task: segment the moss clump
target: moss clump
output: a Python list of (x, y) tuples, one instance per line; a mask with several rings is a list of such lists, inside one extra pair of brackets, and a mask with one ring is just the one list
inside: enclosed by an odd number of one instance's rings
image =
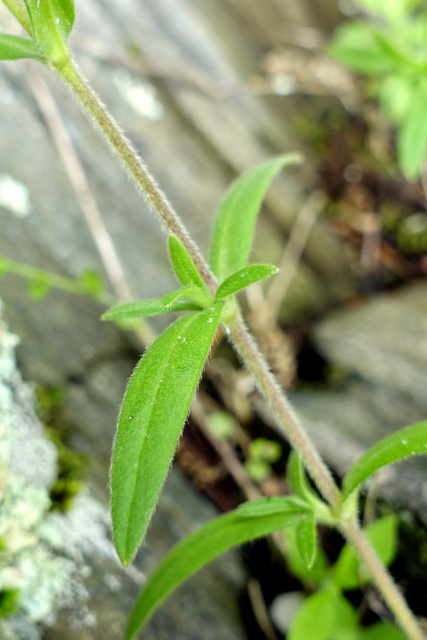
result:
[(67, 432), (62, 423), (61, 416), (64, 399), (64, 390), (59, 387), (42, 387), (38, 386), (36, 392), (38, 413), (45, 426), (45, 434), (53, 443), (57, 450), (57, 478), (50, 490), (51, 510), (58, 510), (64, 512), (71, 508), (74, 498), (82, 490), (84, 476), (87, 466), (87, 458), (83, 455), (72, 450), (65, 444)]
[(73, 500), (82, 488), (85, 473), (87, 466), (87, 458), (83, 455), (72, 450), (65, 445), (63, 440), (64, 434), (62, 430), (50, 427), (46, 427), (46, 434), (56, 447), (58, 455), (57, 462), (58, 472), (56, 480), (50, 489), (51, 510), (58, 510), (64, 512), (71, 508)]
[(5, 589), (0, 591), (0, 617), (6, 617), (14, 613), (18, 610), (20, 594), (20, 591), (17, 589)]

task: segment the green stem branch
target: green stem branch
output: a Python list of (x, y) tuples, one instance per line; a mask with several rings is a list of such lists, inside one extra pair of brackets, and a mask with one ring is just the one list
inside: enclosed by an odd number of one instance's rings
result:
[(44, 282), (50, 287), (79, 295), (88, 295), (102, 303), (106, 306), (109, 306), (117, 303), (117, 298), (104, 290), (95, 294), (85, 290), (84, 282), (80, 280), (64, 277), (43, 269), (31, 266), (24, 263), (12, 260), (0, 255), (0, 276), (8, 273), (16, 275), (30, 282)]

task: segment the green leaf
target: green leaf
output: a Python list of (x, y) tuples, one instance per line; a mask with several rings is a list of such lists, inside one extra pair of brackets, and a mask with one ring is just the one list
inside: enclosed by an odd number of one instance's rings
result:
[(354, 21), (350, 23), (342, 25), (335, 30), (333, 39), (331, 44), (328, 48), (328, 53), (337, 60), (349, 67), (356, 72), (371, 75), (381, 75), (389, 72), (393, 67), (392, 61), (389, 58), (380, 48), (378, 43), (375, 38), (376, 29), (365, 22), (359, 21)]
[(367, 11), (391, 22), (395, 22), (407, 18), (412, 10), (420, 4), (421, 0), (356, 0), (358, 5)]
[[(340, 593), (337, 593), (335, 603), (335, 615), (333, 633), (332, 631), (331, 640), (360, 640), (360, 626), (358, 622), (358, 616), (357, 612), (350, 602)], [(383, 640), (389, 640), (386, 636)]]
[(247, 518), (272, 515), (278, 513), (282, 513), (284, 508), (288, 509), (292, 505), (298, 512), (300, 516), (304, 514), (307, 508), (297, 498), (290, 496), (284, 497), (280, 497), (270, 497), (247, 501), (240, 505), (237, 510), (240, 515)]
[(303, 561), (309, 569), (312, 567), (316, 558), (318, 546), (317, 541), (316, 524), (315, 517), (313, 512), (307, 512), (298, 523), (295, 530), (295, 536), (297, 547)]
[[(391, 515), (379, 519), (370, 524), (366, 529), (366, 535), (371, 545), (375, 550), (378, 556), (385, 566), (389, 566), (396, 556), (397, 550), (397, 538), (398, 520), (395, 515)], [(370, 580), (369, 574), (360, 564), (354, 548), (348, 544), (345, 544), (339, 556), (333, 571), (333, 582), (342, 589), (355, 589)]]
[(325, 553), (321, 547), (319, 547), (313, 565), (309, 568), (302, 559), (298, 547), (296, 539), (296, 529), (290, 529), (283, 533), (286, 541), (286, 561), (292, 573), (303, 582), (309, 582), (316, 585), (320, 585), (325, 580), (327, 576), (329, 565), (328, 560)]
[(79, 279), (79, 283), (83, 291), (88, 294), (95, 297), (101, 294), (104, 289), (104, 285), (101, 277), (97, 271), (92, 269), (87, 269), (80, 275)]
[(401, 42), (396, 43), (396, 38), (393, 32), (386, 34), (379, 30), (374, 32), (374, 37), (381, 52), (394, 63), (394, 67), (403, 71), (412, 68), (417, 61), (412, 54), (412, 52), (405, 51), (405, 50)]
[(259, 483), (263, 482), (269, 478), (272, 474), (272, 469), (270, 464), (262, 460), (256, 459), (249, 459), (244, 462), (244, 467), (250, 478), (254, 481)]
[(212, 306), (213, 301), (205, 288), (193, 285), (188, 285), (177, 290), (170, 292), (162, 297), (161, 302), (162, 300), (163, 305), (169, 308), (180, 299), (184, 299), (193, 303), (199, 306), (199, 308), (204, 308)]
[(289, 456), (287, 467), (287, 475), (292, 491), (302, 498), (310, 500), (314, 497), (317, 501), (318, 498), (310, 486), (305, 473), (301, 458), (295, 450), (292, 450)]
[(32, 58), (42, 60), (43, 57), (40, 51), (32, 40), (14, 35), (4, 34), (0, 34), (0, 60), (13, 60), (27, 58)]
[(277, 273), (279, 269), (273, 265), (259, 264), (250, 265), (239, 270), (228, 277), (219, 285), (215, 297), (216, 299), (220, 299), (237, 292), (256, 282), (263, 280)]
[(41, 300), (45, 298), (49, 295), (51, 287), (51, 283), (49, 277), (40, 276), (37, 278), (33, 278), (28, 280), (27, 285), (29, 294), (33, 299), (37, 300)]
[(287, 640), (329, 640), (334, 629), (337, 594), (333, 589), (322, 589), (307, 598), (297, 612), (294, 618), (290, 629), (287, 635)]
[(268, 535), (273, 532), (295, 524), (303, 511), (290, 498), (263, 498), (245, 504), (232, 512), (218, 517), (188, 536), (172, 549), (145, 584), (135, 603), (128, 622), (126, 640), (131, 640), (152, 615), (155, 610), (170, 593), (185, 580), (203, 566), (225, 551), (237, 545)]
[(121, 561), (126, 565), (131, 561), (146, 531), (169, 467), (218, 324), (223, 305), (218, 303), (213, 307), (201, 312), (180, 318), (165, 331), (144, 354), (132, 375), (128, 384), (119, 416), (111, 468), (111, 504), (114, 542)]
[(75, 20), (75, 13), (74, 0), (24, 0), (29, 14), (34, 33), (34, 37), (36, 41), (46, 53), (54, 56), (63, 54), (63, 48), (62, 44), (66, 42), (72, 30)]
[(193, 303), (178, 301), (166, 307), (161, 298), (144, 300), (121, 304), (110, 309), (101, 316), (101, 320), (118, 320), (130, 318), (146, 317), (160, 315), (168, 313), (191, 310), (200, 310), (200, 306)]
[(389, 119), (391, 123), (397, 125), (404, 121), (412, 95), (412, 79), (405, 76), (389, 76), (382, 79), (379, 91), (379, 101), (386, 115)]
[(302, 155), (294, 153), (274, 158), (247, 172), (233, 183), (222, 201), (216, 215), (211, 248), (210, 265), (216, 277), (221, 281), (246, 265), (252, 243), (256, 219), (267, 188), (280, 169), (287, 165), (302, 163)]
[(178, 278), (183, 285), (195, 285), (204, 288), (204, 283), (202, 278), (197, 269), (196, 265), (186, 249), (176, 236), (170, 235), (168, 239), (168, 246), (171, 263)]
[(228, 413), (224, 411), (214, 411), (211, 413), (206, 415), (206, 424), (210, 432), (219, 440), (226, 440), (234, 436), (235, 430), (235, 424), (232, 416)]
[(280, 458), (282, 454), (282, 447), (277, 441), (264, 438), (256, 438), (249, 443), (249, 458), (254, 459), (267, 461), (271, 463), (277, 462)]
[(379, 469), (387, 465), (402, 459), (418, 454), (427, 453), (427, 420), (407, 427), (386, 437), (377, 443), (362, 456), (348, 472), (343, 481), (343, 487), (344, 497), (346, 497), (357, 488)]
[(427, 82), (423, 79), (412, 91), (406, 113), (401, 126), (398, 132), (397, 147), (397, 152), (399, 165), (407, 180), (415, 180), (420, 176), (425, 158), (427, 147), (427, 115), (425, 106), (427, 102)]
[(390, 623), (386, 622), (378, 622), (366, 628), (360, 628), (360, 640), (407, 640), (407, 636), (399, 629)]

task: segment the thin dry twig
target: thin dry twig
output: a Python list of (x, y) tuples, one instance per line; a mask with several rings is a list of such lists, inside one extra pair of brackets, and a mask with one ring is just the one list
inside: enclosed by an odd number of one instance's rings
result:
[[(83, 168), (48, 87), (39, 73), (28, 67), (28, 73), (29, 83), (65, 169), (72, 187), (74, 191), (112, 287), (119, 300), (124, 301), (133, 301), (135, 297), (129, 285), (113, 241), (104, 221)], [(155, 340), (156, 335), (147, 322), (141, 321), (134, 330), (144, 345), (149, 345)]]
[(112, 239), (104, 222), (101, 213), (91, 190), (88, 180), (76, 153), (73, 145), (56, 106), (55, 102), (49, 89), (39, 73), (29, 68), (28, 75), (33, 93), (44, 118), (72, 186), (76, 195), (109, 279), (118, 298), (124, 301), (129, 301), (134, 299)]
[(325, 194), (319, 191), (314, 191), (307, 199), (301, 208), (292, 228), (279, 266), (280, 270), (276, 277), (272, 279), (271, 283), (267, 290), (265, 298), (270, 308), (274, 318), (277, 318), (281, 304), (287, 293), (295, 275), (310, 234), (317, 219), (319, 212), (326, 202), (326, 198)]
[(238, 459), (231, 445), (225, 441), (214, 437), (207, 425), (206, 414), (202, 401), (197, 396), (192, 402), (191, 414), (194, 418), (199, 429), (220, 457), (228, 471), (244, 494), (246, 498), (252, 500), (262, 497), (261, 493), (254, 483), (250, 479), (244, 467)]
[(258, 623), (258, 624), (267, 640), (277, 640), (277, 636), (271, 624), (259, 581), (251, 577), (248, 584), (248, 592), (253, 612)]

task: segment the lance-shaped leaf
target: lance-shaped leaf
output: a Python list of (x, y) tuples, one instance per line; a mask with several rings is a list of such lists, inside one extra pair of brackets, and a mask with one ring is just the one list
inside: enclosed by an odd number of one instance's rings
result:
[(219, 299), (235, 293), (254, 283), (270, 277), (279, 271), (279, 269), (273, 265), (259, 264), (255, 264), (242, 268), (225, 279), (218, 287), (215, 297)]
[(297, 546), (295, 526), (283, 532), (286, 543), (286, 562), (292, 573), (303, 582), (305, 582), (319, 585), (324, 581), (327, 576), (329, 568), (329, 562), (325, 553), (321, 547), (319, 547), (313, 565), (309, 569), (306, 563), (302, 560), (298, 545)]
[(249, 171), (234, 182), (222, 201), (217, 212), (211, 248), (210, 265), (216, 277), (221, 281), (246, 265), (252, 243), (256, 221), (265, 192), (270, 183), (280, 169), (287, 165), (300, 163), (303, 157), (299, 154), (293, 153), (274, 158)]
[(191, 310), (199, 310), (200, 306), (190, 302), (177, 301), (166, 307), (162, 299), (147, 299), (118, 305), (110, 309), (102, 315), (102, 320), (119, 320), (129, 318), (147, 317), (152, 316), (175, 312)]
[(212, 308), (180, 318), (165, 331), (144, 354), (131, 377), (126, 390), (119, 417), (112, 461), (111, 478), (111, 504), (114, 542), (121, 561), (126, 565), (132, 560), (144, 536), (168, 470), (219, 321), (223, 303), (218, 303)]
[(232, 547), (294, 525), (305, 511), (291, 499), (282, 498), (263, 498), (246, 504), (230, 513), (223, 515), (208, 523), (187, 537), (173, 548), (147, 581), (136, 601), (128, 622), (126, 640), (133, 638), (167, 596), (186, 579), (211, 560)]
[(314, 498), (318, 499), (308, 482), (301, 458), (295, 450), (292, 450), (288, 458), (287, 469), (286, 468), (288, 480), (294, 493), (295, 493), (302, 498), (309, 501)]
[(427, 453), (427, 420), (407, 427), (386, 437), (377, 443), (372, 447), (363, 455), (359, 459), (346, 475), (343, 482), (344, 497), (346, 497), (351, 493), (373, 474), (381, 468), (389, 464), (414, 455)]
[(189, 285), (195, 285), (203, 288), (204, 284), (203, 280), (193, 260), (183, 245), (176, 236), (170, 235), (168, 239), (168, 245), (169, 253), (172, 265), (177, 276), (180, 281), (184, 286)]
[(376, 29), (371, 24), (360, 21), (352, 21), (341, 26), (335, 31), (332, 43), (328, 48), (328, 53), (333, 57), (353, 70), (357, 72), (373, 75), (391, 73), (393, 66), (392, 62), (386, 54), (380, 49), (379, 44), (375, 38)]
[(423, 78), (412, 91), (406, 113), (398, 133), (397, 146), (398, 158), (400, 167), (408, 180), (414, 180), (418, 178), (420, 174), (422, 166), (426, 156), (427, 146), (427, 119), (425, 116), (425, 105), (427, 101), (427, 81)]
[(301, 558), (309, 570), (312, 567), (315, 561), (317, 553), (317, 545), (316, 524), (315, 517), (313, 512), (307, 512), (298, 523), (295, 530), (295, 539)]
[(0, 34), (0, 60), (12, 60), (28, 58), (32, 58), (42, 60), (43, 56), (33, 41), (27, 38), (6, 34)]

